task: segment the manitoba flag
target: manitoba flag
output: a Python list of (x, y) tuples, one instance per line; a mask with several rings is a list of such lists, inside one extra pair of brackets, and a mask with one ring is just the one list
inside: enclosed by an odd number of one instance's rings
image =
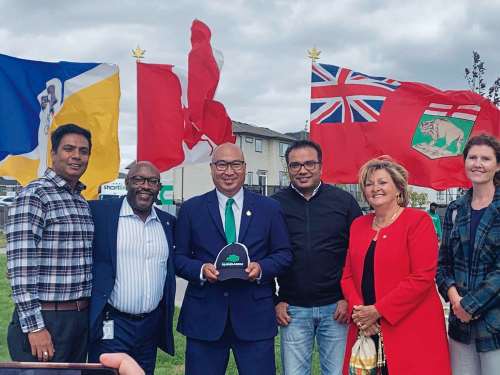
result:
[(312, 67), (311, 92), (311, 138), (323, 147), (323, 180), (335, 183), (357, 183), (359, 168), (368, 160), (383, 155), (389, 155), (408, 169), (410, 184), (441, 190), (453, 187), (468, 187), (469, 183), (464, 173), (462, 153), (467, 140), (473, 135), (483, 133), (500, 137), (500, 111), (488, 100), (470, 91), (443, 91), (422, 83), (402, 82), (384, 77), (372, 76), (337, 66), (314, 63)]
[(174, 167), (184, 165), (208, 161), (217, 145), (227, 142), (234, 143), (235, 138), (232, 132), (232, 123), (222, 104), (213, 100), (219, 80), (222, 55), (212, 50), (210, 43), (211, 31), (202, 21), (194, 20), (191, 29), (191, 40), (192, 48), (189, 54), (187, 73), (173, 65), (137, 63), (138, 130), (137, 159), (151, 161), (162, 171), (166, 171)]

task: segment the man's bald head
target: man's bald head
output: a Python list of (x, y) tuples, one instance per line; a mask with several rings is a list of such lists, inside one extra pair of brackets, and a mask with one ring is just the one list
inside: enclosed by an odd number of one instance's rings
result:
[(212, 162), (214, 162), (221, 159), (221, 155), (231, 155), (231, 156), (244, 161), (244, 156), (242, 151), (240, 147), (232, 143), (223, 143), (216, 148), (212, 156)]
[(230, 143), (224, 143), (216, 148), (212, 158), (211, 169), (212, 179), (217, 190), (228, 197), (231, 197), (239, 191), (243, 185), (246, 174), (246, 167), (242, 150), (237, 145)]
[(158, 195), (161, 186), (160, 179), (160, 172), (150, 161), (140, 161), (131, 166), (125, 180), (127, 191), (127, 198), (128, 202), (135, 214), (139, 216), (144, 221), (146, 220)]
[(133, 176), (137, 171), (139, 169), (145, 168), (150, 170), (150, 171), (155, 173), (158, 174), (158, 178), (160, 174), (160, 172), (156, 166), (152, 163), (148, 161), (138, 161), (131, 166), (128, 172), (127, 177), (129, 176)]

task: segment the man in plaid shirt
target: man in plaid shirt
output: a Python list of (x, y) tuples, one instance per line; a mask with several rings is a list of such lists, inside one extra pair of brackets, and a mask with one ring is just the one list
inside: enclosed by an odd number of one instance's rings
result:
[(12, 360), (21, 361), (86, 362), (88, 327), (88, 300), (91, 291), (92, 275), (92, 244), (94, 227), (88, 204), (80, 193), (85, 187), (79, 180), (86, 170), (91, 150), (91, 136), (89, 131), (72, 124), (59, 126), (51, 135), (52, 149), (52, 168), (48, 168), (43, 176), (33, 181), (21, 190), (9, 212), (6, 230), (7, 244), (7, 265), (15, 308), (8, 330), (8, 346)]

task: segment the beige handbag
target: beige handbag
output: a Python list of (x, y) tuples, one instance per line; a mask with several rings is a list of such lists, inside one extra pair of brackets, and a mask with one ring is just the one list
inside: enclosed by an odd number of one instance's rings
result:
[(352, 348), (349, 364), (349, 375), (375, 375), (379, 373), (379, 370), (383, 368), (386, 364), (383, 341), (382, 332), (379, 330), (378, 337), (378, 352), (373, 338), (364, 335), (360, 330), (358, 333), (358, 337)]
[(349, 375), (376, 375), (378, 370), (377, 363), (377, 352), (375, 344), (372, 338), (365, 336), (359, 331), (358, 337), (352, 348), (349, 364)]

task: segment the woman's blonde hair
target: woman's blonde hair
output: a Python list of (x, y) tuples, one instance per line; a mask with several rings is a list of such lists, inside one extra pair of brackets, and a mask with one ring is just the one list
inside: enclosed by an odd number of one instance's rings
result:
[(381, 157), (369, 160), (361, 168), (359, 172), (359, 185), (363, 195), (364, 199), (368, 202), (365, 192), (366, 182), (369, 177), (377, 170), (383, 169), (390, 175), (399, 193), (397, 201), (398, 205), (405, 208), (409, 203), (408, 178), (408, 171), (401, 165), (392, 160), (389, 156), (381, 156)]

